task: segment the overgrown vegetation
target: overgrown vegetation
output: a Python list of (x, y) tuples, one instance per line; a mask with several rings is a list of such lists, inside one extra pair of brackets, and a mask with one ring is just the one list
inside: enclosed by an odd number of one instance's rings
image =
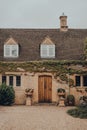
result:
[(70, 69), (69, 71), (68, 66), (74, 65), (78, 65), (87, 66), (87, 61), (71, 61), (63, 60), (61, 61), (36, 61), (32, 62), (34, 61), (30, 62), (11, 62), (13, 63), (9, 62), (0, 62), (0, 72), (5, 73), (3, 72), (10, 71), (18, 71), (17, 68), (19, 68), (19, 67), (25, 70), (25, 71), (36, 72), (45, 72), (43, 71), (52, 72), (58, 72), (57, 75), (59, 74), (59, 76), (61, 72), (61, 74), (64, 73), (68, 73), (70, 74), (79, 73), (79, 74), (83, 72), (84, 74), (84, 71), (79, 71), (74, 69)]
[(87, 107), (83, 108), (77, 107), (79, 108), (72, 109), (67, 111), (68, 114), (74, 117), (83, 118), (83, 119), (87, 119)]
[(75, 117), (86, 119), (87, 119), (87, 96), (83, 96), (82, 99), (79, 99), (84, 101), (82, 102), (81, 103), (77, 108), (68, 110), (67, 113), (72, 116)]
[(10, 105), (14, 103), (15, 95), (15, 93), (13, 87), (9, 86), (8, 86), (4, 83), (5, 84), (1, 84), (0, 87), (0, 105)]
[(78, 65), (87, 66), (87, 61), (71, 61), (63, 60), (61, 61), (41, 61), (27, 62), (11, 62), (13, 63), (9, 62), (0, 62), (0, 72), (13, 71), (18, 71), (17, 69), (18, 67), (22, 68), (26, 71), (35, 72), (41, 72), (46, 71), (50, 72), (48, 71), (52, 72), (50, 71), (54, 72), (57, 71), (59, 75), (61, 72), (69, 73), (68, 72), (71, 74), (78, 73), (82, 73), (82, 71), (80, 71), (72, 69), (70, 69), (69, 71), (68, 66), (74, 65)]
[(87, 74), (87, 73), (86, 69), (85, 71), (81, 69), (78, 70), (76, 69), (71, 68), (71, 66), (81, 65), (83, 67), (87, 67), (87, 61), (81, 61), (79, 60), (75, 61), (71, 60), (71, 61), (66, 60), (56, 61), (50, 60), (52, 61), (48, 60), (50, 61), (40, 61), (24, 62), (0, 62), (0, 73), (11, 72), (17, 72), (21, 71), (17, 68), (20, 68), (24, 70), (25, 71), (37, 73), (38, 72), (49, 72), (53, 73), (54, 76), (57, 80), (57, 77), (59, 77), (61, 81), (65, 81), (67, 84), (69, 81), (69, 85), (72, 86), (74, 85), (74, 83), (72, 79), (69, 79), (68, 75), (78, 74), (82, 74), (81, 75)]

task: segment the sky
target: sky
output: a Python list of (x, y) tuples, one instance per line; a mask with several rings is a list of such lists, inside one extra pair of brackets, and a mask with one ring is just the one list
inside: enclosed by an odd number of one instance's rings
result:
[(59, 16), (62, 15), (63, 11), (68, 17), (68, 20), (67, 18), (69, 28), (86, 28), (87, 30), (87, 0), (0, 0), (0, 28), (59, 28), (60, 26)]

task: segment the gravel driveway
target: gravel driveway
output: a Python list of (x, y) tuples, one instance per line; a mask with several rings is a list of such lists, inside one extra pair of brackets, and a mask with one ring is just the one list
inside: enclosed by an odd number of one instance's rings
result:
[(84, 119), (74, 118), (68, 115), (67, 115), (66, 111), (71, 108), (67, 107), (63, 107), (51, 106), (20, 106), (4, 107), (0, 106), (0, 130), (87, 130), (87, 119)]

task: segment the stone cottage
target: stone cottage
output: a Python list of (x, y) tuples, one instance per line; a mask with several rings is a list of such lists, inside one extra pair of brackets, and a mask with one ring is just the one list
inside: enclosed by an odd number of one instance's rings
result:
[[(66, 92), (66, 96), (69, 94), (73, 94), (75, 97), (76, 103), (78, 103), (80, 96), (84, 93), (86, 93), (84, 91), (87, 86), (87, 63), (84, 59), (84, 46), (87, 35), (87, 29), (70, 29), (67, 25), (67, 18), (68, 17), (63, 14), (60, 18), (60, 28), (58, 29), (0, 29), (0, 83), (5, 83), (14, 87), (16, 97), (15, 99), (15, 103), (18, 104), (25, 104), (25, 100), (26, 98), (25, 93), (25, 89), (28, 88), (33, 88), (34, 90), (32, 101), (33, 103), (46, 102), (57, 102), (58, 100), (57, 89), (60, 88), (64, 88)], [(73, 80), (73, 84), (70, 85), (69, 79)]]

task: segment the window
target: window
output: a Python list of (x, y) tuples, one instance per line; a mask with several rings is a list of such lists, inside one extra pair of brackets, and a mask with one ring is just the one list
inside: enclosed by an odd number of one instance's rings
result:
[(76, 86), (80, 86), (81, 84), (80, 76), (76, 76), (75, 78)]
[(2, 83), (5, 83), (6, 85), (6, 76), (2, 76)]
[(43, 44), (42, 43), (40, 52), (41, 58), (55, 58), (55, 45), (47, 45)]
[(19, 52), (19, 48), (18, 45), (4, 45), (4, 57), (11, 57), (15, 58), (18, 57)]
[(16, 86), (21, 86), (21, 76), (16, 76)]
[(87, 86), (87, 75), (86, 75), (84, 76), (83, 77), (83, 86)]
[(9, 85), (12, 86), (13, 86), (13, 76), (9, 76)]

